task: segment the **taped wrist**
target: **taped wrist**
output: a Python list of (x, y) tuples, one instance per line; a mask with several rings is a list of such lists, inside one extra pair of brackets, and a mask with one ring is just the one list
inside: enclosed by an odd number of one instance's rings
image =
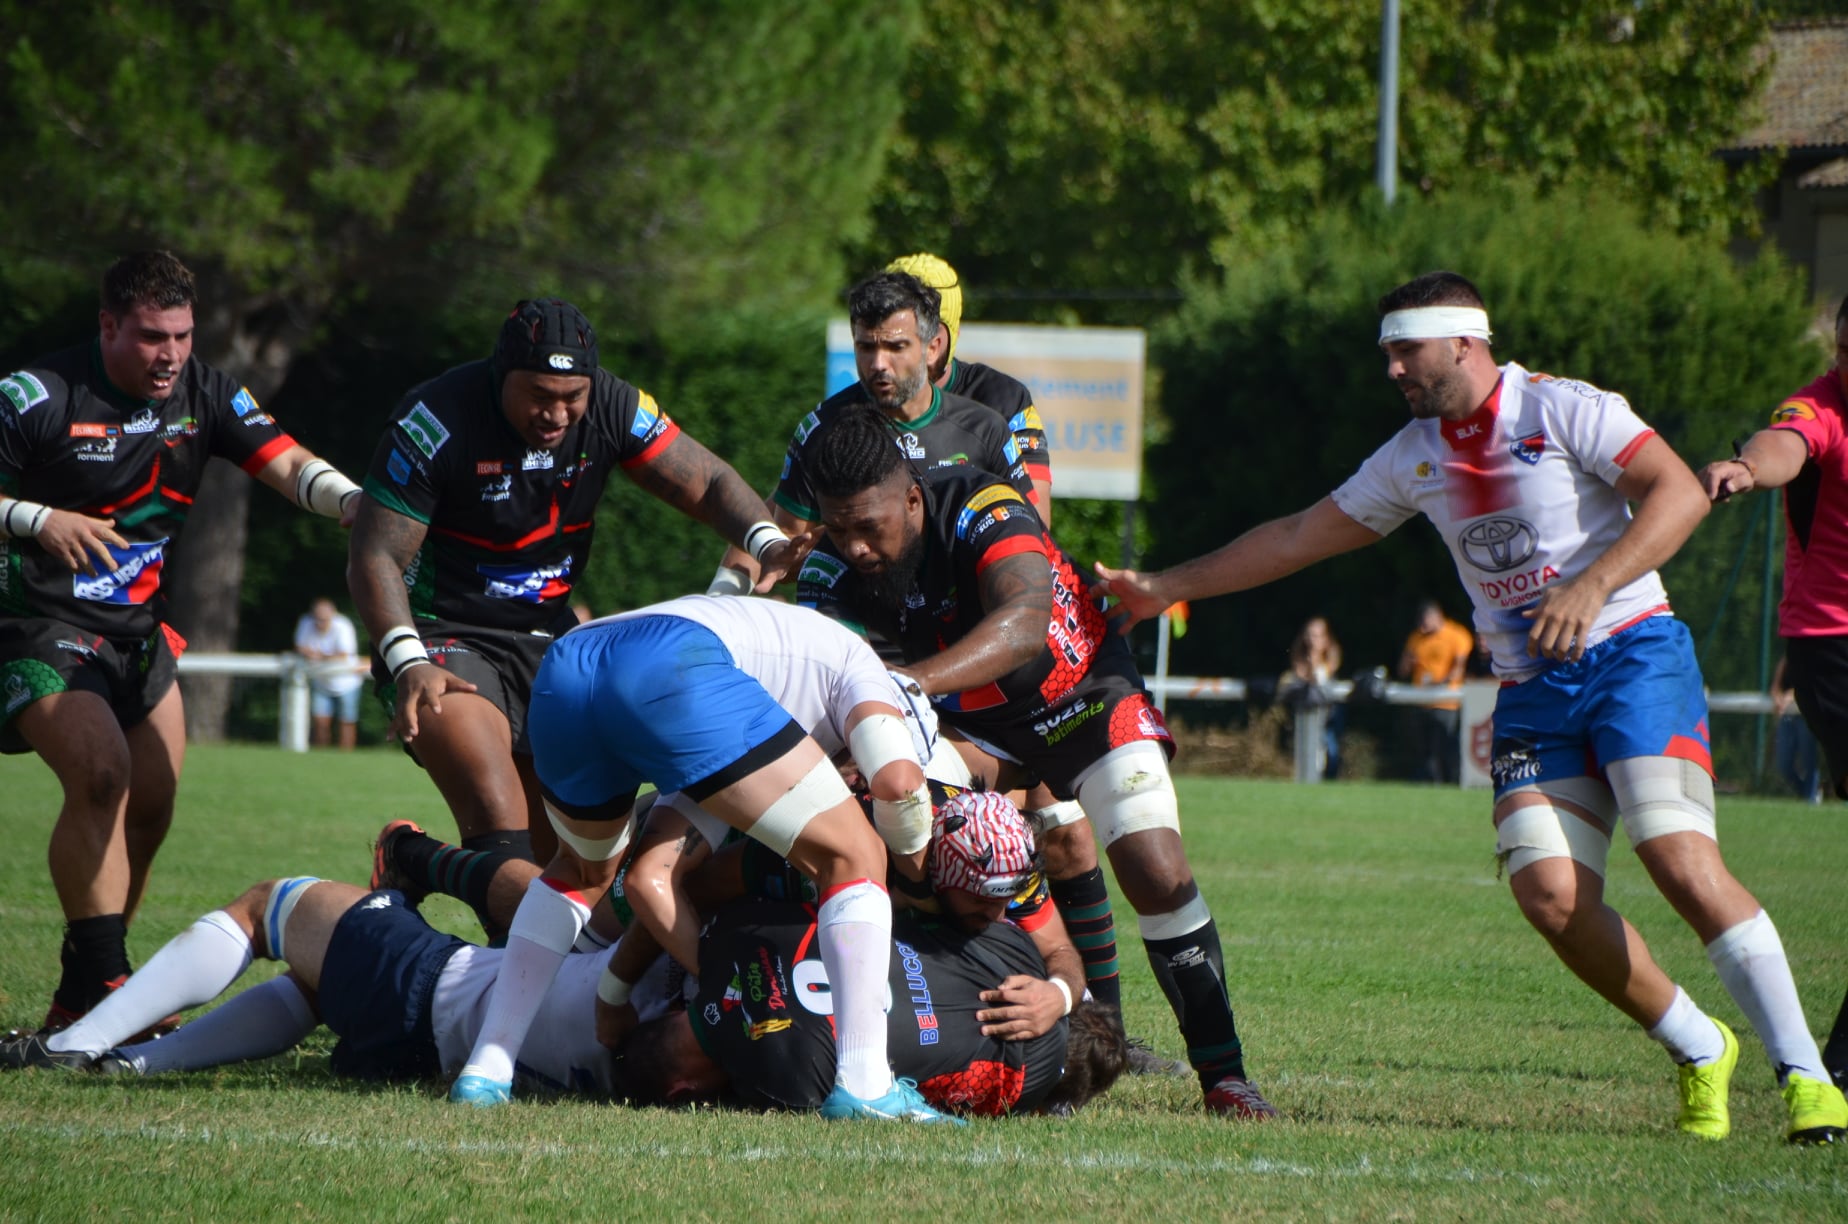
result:
[(52, 512), (50, 507), (35, 502), (11, 499), (0, 499), (0, 536), (19, 538), (36, 537), (42, 530)]
[(749, 595), (752, 590), (752, 584), (747, 575), (740, 571), (720, 564), (705, 593), (710, 596), (730, 596)]
[(750, 554), (752, 558), (761, 564), (764, 554), (778, 542), (787, 542), (789, 538), (785, 532), (773, 522), (766, 520), (754, 523), (747, 531), (743, 543), (744, 551)]
[(342, 517), (350, 498), (358, 494), (359, 487), (326, 461), (316, 458), (305, 463), (297, 474), (294, 499), (297, 505), (319, 515), (337, 519)]
[(409, 667), (429, 661), (427, 652), (417, 631), (412, 627), (400, 625), (387, 630), (379, 644), (380, 655), (394, 681)]
[(620, 1006), (628, 1002), (634, 985), (624, 980), (616, 974), (612, 966), (608, 964), (599, 979), (596, 992), (599, 1000), (611, 1006)]
[(1062, 979), (1055, 977), (1048, 979), (1059, 992), (1063, 999), (1063, 1006), (1062, 1015), (1070, 1016), (1074, 1003), (1070, 989)]

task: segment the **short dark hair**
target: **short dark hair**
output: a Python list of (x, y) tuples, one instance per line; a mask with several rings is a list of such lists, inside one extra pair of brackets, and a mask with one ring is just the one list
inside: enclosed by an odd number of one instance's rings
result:
[(850, 320), (853, 325), (870, 328), (877, 326), (894, 314), (908, 309), (914, 313), (921, 342), (927, 344), (933, 339), (941, 325), (941, 296), (938, 291), (909, 273), (887, 270), (875, 274), (862, 281), (850, 291), (848, 298)]
[(612, 1056), (611, 1070), (613, 1091), (616, 1098), (637, 1106), (662, 1106), (674, 1103), (671, 1094), (679, 1069), (669, 1051), (672, 1026), (683, 1017), (678, 1011), (671, 1010), (666, 1014), (641, 1023), (627, 1035)]
[(101, 279), (100, 307), (119, 318), (140, 305), (161, 310), (194, 305), (197, 299), (193, 274), (175, 255), (165, 250), (152, 250), (132, 253), (119, 259), (106, 270)]
[(1458, 306), (1485, 309), (1485, 304), (1474, 284), (1459, 274), (1446, 271), (1431, 271), (1399, 286), (1379, 299), (1377, 309), (1382, 316), (1397, 310), (1436, 306)]
[(896, 445), (893, 428), (885, 414), (872, 404), (854, 404), (844, 408), (817, 433), (810, 451), (809, 481), (817, 497), (849, 498), (883, 483), (908, 463)]
[(1094, 1001), (1084, 1001), (1070, 1012), (1064, 1074), (1042, 1104), (1042, 1109), (1051, 1112), (1074, 1112), (1111, 1087), (1124, 1071), (1128, 1063), (1129, 1051), (1120, 1013), (1115, 1007)]

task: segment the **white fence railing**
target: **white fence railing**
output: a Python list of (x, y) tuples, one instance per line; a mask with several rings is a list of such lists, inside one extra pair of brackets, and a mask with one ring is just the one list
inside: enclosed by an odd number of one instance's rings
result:
[(309, 745), (310, 713), (310, 682), (313, 677), (352, 674), (370, 675), (370, 664), (364, 661), (348, 664), (309, 661), (296, 653), (267, 654), (217, 653), (189, 651), (179, 659), (178, 668), (180, 675), (225, 675), (235, 677), (276, 678), (280, 684), (278, 739), (280, 746), (290, 751), (307, 752)]

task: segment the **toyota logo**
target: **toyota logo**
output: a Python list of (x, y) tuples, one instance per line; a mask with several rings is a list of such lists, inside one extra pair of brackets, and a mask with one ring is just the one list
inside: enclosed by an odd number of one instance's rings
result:
[(1475, 521), (1458, 536), (1460, 549), (1470, 563), (1479, 569), (1497, 573), (1515, 569), (1527, 563), (1537, 550), (1538, 534), (1535, 527), (1524, 521), (1503, 516)]

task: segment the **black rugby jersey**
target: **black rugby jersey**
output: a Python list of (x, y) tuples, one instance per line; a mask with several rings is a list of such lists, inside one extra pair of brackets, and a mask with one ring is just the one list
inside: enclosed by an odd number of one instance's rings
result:
[[(895, 1075), (916, 1080), (925, 1099), (941, 1108), (988, 1116), (1035, 1109), (1063, 1075), (1068, 1023), (1063, 1017), (1044, 1035), (1024, 1042), (983, 1035), (973, 1015), (986, 1007), (979, 995), (1015, 973), (1044, 978), (1045, 966), (1027, 934), (1007, 923), (996, 923), (975, 936), (901, 912), (893, 920), (893, 953), (889, 969), (888, 1056)], [(689, 1009), (693, 1030), (703, 1049), (725, 1070), (737, 1095), (759, 1108), (817, 1108), (833, 1086), (836, 1066), (831, 989), (818, 946), (814, 908), (802, 904), (755, 901), (729, 906), (708, 922), (700, 939), (698, 992)]]
[(1020, 460), (1030, 478), (1050, 486), (1052, 478), (1048, 441), (1030, 389), (1017, 379), (982, 363), (966, 362), (952, 357), (950, 375), (944, 388), (948, 393), (969, 399), (993, 409), (1003, 417), (1011, 434)]
[(165, 400), (146, 400), (128, 395), (108, 382), (96, 341), (58, 352), (0, 381), (0, 494), (114, 521), (114, 530), (128, 542), (127, 550), (110, 547), (118, 568), (93, 575), (72, 571), (30, 538), (0, 538), (0, 617), (51, 617), (107, 638), (146, 638), (165, 615), (162, 570), (180, 535), (211, 456), (223, 457), (253, 476), (296, 444), (233, 377), (189, 357)]
[[(899, 450), (921, 470), (967, 465), (1008, 481), (1030, 499), (1032, 492), (1031, 479), (1006, 421), (994, 409), (933, 387), (931, 408), (914, 422), (890, 421)], [(861, 384), (856, 382), (822, 403), (798, 425), (787, 450), (781, 476), (772, 500), (802, 521), (813, 522), (820, 518), (807, 470), (807, 451), (820, 426), (849, 405), (872, 402)]]
[(363, 490), (384, 507), (427, 524), (430, 532), (404, 575), (413, 616), (487, 628), (527, 631), (547, 628), (565, 607), (590, 553), (595, 507), (615, 467), (633, 468), (654, 459), (680, 432), (649, 395), (600, 369), (594, 375), (590, 407), (554, 450), (530, 449), (504, 416), (488, 359), (456, 367), (406, 394), (375, 453)]
[(892, 609), (870, 600), (860, 575), (824, 539), (804, 562), (798, 581), (798, 602), (896, 642), (904, 661), (914, 662), (934, 656), (966, 636), (988, 615), (979, 598), (980, 576), (993, 563), (1025, 552), (1040, 555), (1052, 568), (1053, 592), (1045, 646), (1037, 658), (991, 683), (959, 693), (932, 696), (933, 704), (944, 713), (1007, 722), (1031, 715), (1069, 693), (1086, 675), (1108, 632), (1103, 615), (1072, 561), (1050, 540), (1036, 514), (1015, 489), (973, 469), (941, 469), (923, 474), (925, 552), (916, 581), (903, 609)]

